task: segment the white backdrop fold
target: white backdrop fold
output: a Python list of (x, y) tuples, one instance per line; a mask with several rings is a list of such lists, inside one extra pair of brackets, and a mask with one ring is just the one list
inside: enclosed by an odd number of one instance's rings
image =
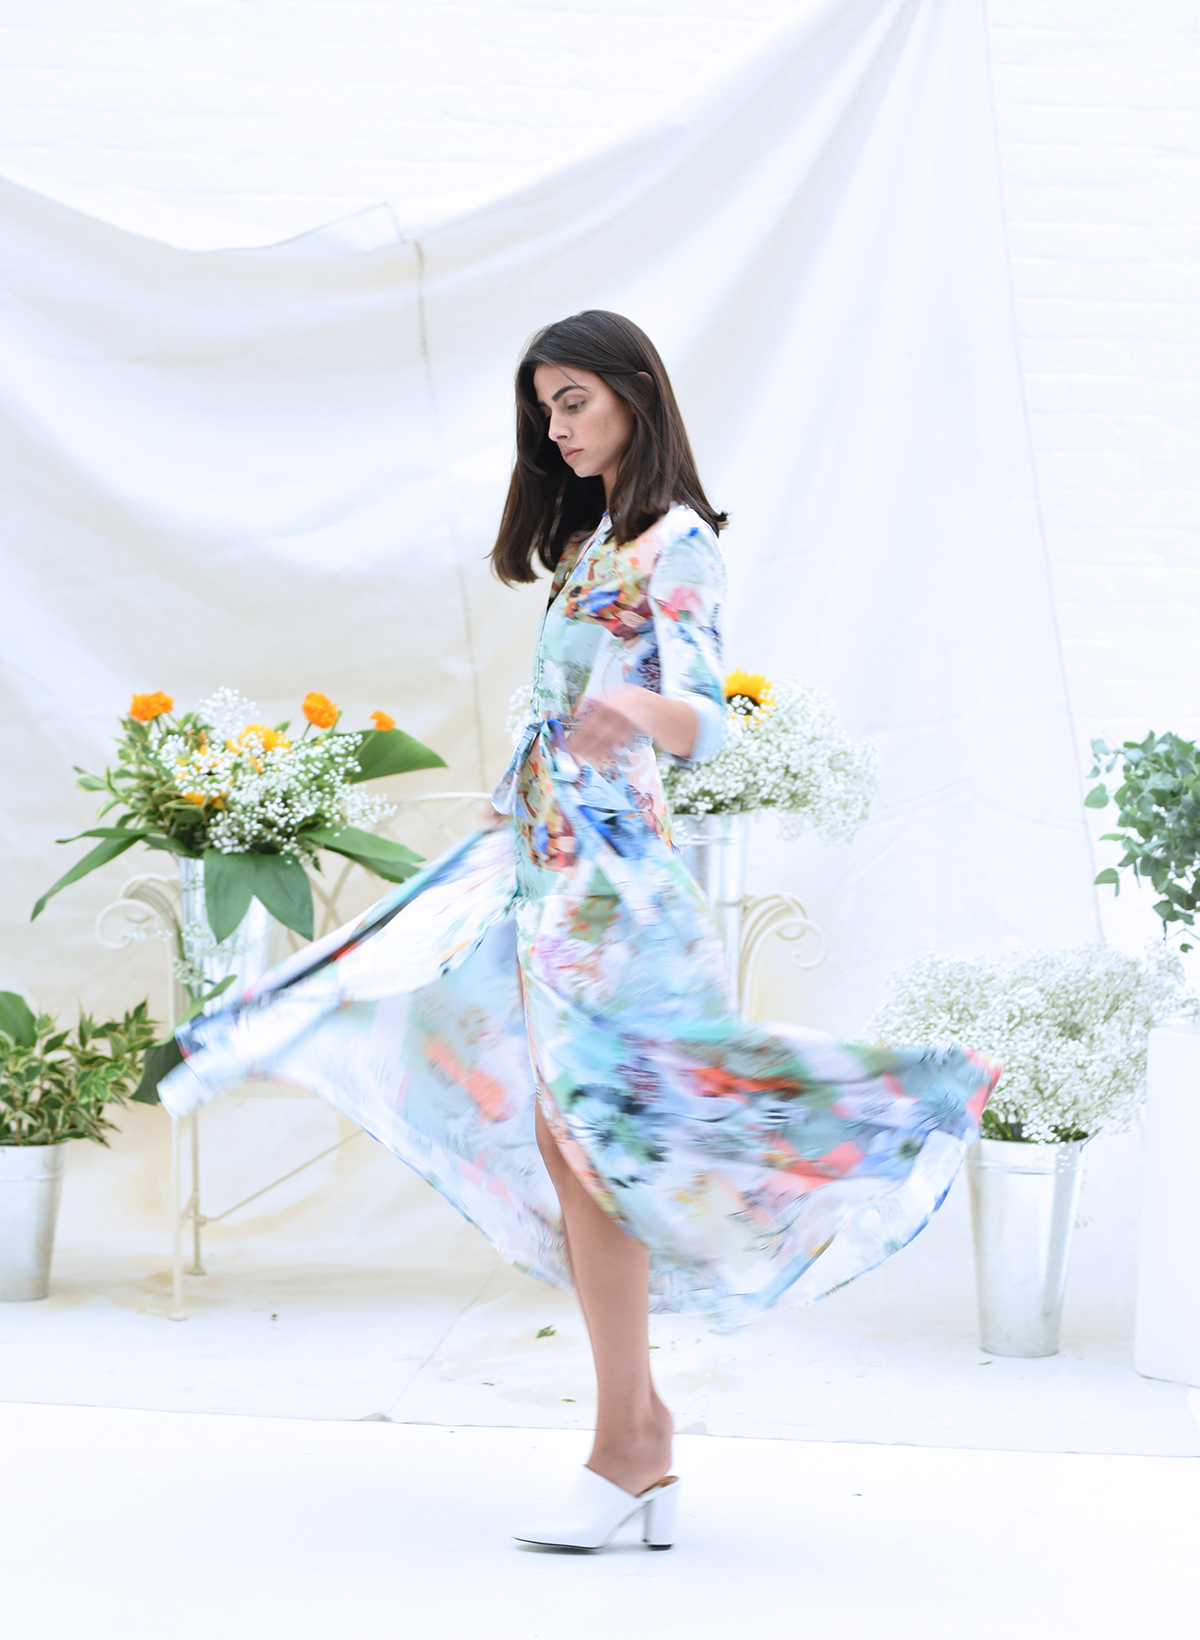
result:
[(71, 788), (71, 764), (100, 767), (131, 690), (165, 689), (186, 705), (227, 683), (282, 717), (313, 687), (329, 692), (357, 725), (377, 706), (444, 753), (451, 768), (422, 785), (486, 786), (502, 766), (504, 701), (527, 668), (542, 592), (502, 590), (485, 567), (512, 455), (511, 375), (524, 336), (545, 321), (590, 305), (626, 311), (655, 337), (676, 383), (712, 500), (730, 511), (728, 662), (816, 683), (831, 692), (852, 732), (879, 740), (883, 775), (873, 821), (853, 846), (781, 845), (762, 827), (754, 884), (796, 890), (832, 932), (833, 958), (801, 991), (780, 979), (771, 989), (772, 1011), (848, 1029), (870, 1012), (891, 967), (914, 949), (1065, 943), (1095, 933), (1091, 867), (1017, 370), (980, 0), (823, 0), (805, 5), (629, 130), (491, 200), (382, 206), (270, 251), (180, 251), (96, 222), (8, 183), (0, 185), (0, 427), (5, 547), (2, 736), (6, 824), (1, 983), (44, 1005), (120, 1006), (141, 996), (155, 967), (149, 953), (103, 962), (90, 925), (130, 858), (60, 897), (31, 929), (28, 906), (71, 856), (52, 841), (90, 822), (90, 801)]

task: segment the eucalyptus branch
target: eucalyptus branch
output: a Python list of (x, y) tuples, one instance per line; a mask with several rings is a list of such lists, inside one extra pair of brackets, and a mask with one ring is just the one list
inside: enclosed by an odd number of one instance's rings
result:
[[(1152, 908), (1162, 919), (1164, 937), (1174, 922), (1191, 929), (1200, 903), (1200, 747), (1171, 733), (1157, 737), (1152, 731), (1142, 742), (1127, 741), (1117, 748), (1100, 739), (1091, 742), (1094, 760), (1089, 779), (1122, 765), (1122, 782), (1112, 795), (1102, 781), (1085, 797), (1086, 806), (1102, 810), (1115, 798), (1119, 830), (1103, 834), (1105, 840), (1121, 843), (1125, 851), (1119, 863), (1098, 873), (1095, 883), (1112, 885), (1119, 894), (1121, 871), (1131, 870), (1136, 881), (1148, 880), (1161, 897)], [(1179, 950), (1190, 951), (1191, 944), (1184, 942)]]

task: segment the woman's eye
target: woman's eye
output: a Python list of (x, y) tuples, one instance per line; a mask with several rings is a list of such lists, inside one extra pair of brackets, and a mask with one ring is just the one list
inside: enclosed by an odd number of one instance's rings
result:
[(585, 406), (585, 401), (577, 401), (564, 404), (564, 409), (571, 414), (578, 414)]

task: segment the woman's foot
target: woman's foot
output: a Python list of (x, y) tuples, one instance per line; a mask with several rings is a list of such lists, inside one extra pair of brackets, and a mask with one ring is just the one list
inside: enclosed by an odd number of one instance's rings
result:
[(650, 1416), (645, 1424), (633, 1432), (627, 1429), (611, 1433), (598, 1427), (591, 1454), (585, 1466), (633, 1496), (639, 1495), (662, 1480), (670, 1472), (673, 1429), (673, 1420), (668, 1409), (655, 1394)]

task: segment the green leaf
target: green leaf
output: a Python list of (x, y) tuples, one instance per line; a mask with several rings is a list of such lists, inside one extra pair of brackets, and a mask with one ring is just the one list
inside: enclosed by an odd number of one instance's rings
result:
[(1096, 876), (1094, 880), (1095, 885), (1111, 884), (1119, 890), (1119, 877), (1117, 871), (1111, 867), (1105, 869)]
[[(137, 1089), (130, 1097), (136, 1101), (149, 1104), (160, 1103), (157, 1086), (177, 1064), (182, 1063), (183, 1055), (173, 1034), (167, 1038), (148, 1047), (145, 1052), (141, 1077)], [(230, 974), (190, 1006), (179, 1022), (180, 1026), (189, 1022), (200, 1014), (208, 1003), (226, 991), (235, 981), (236, 975)]]
[(413, 875), (424, 858), (404, 845), (350, 826), (338, 828), (322, 827), (305, 833), (307, 838), (322, 847), (342, 855), (388, 881), (403, 882)]
[(36, 1018), (22, 997), (12, 992), (0, 991), (0, 1030), (8, 1034), (19, 1047), (31, 1049), (35, 1046), (37, 1033)]
[(165, 1041), (156, 1044), (148, 1049), (144, 1055), (142, 1073), (138, 1087), (131, 1096), (134, 1101), (150, 1104), (159, 1104), (158, 1085), (176, 1065), (182, 1062), (183, 1056), (173, 1035)]
[(200, 1015), (208, 1003), (225, 992), (236, 980), (237, 975), (232, 972), (206, 993), (192, 1003), (179, 1021), (179, 1025), (186, 1024)]
[(224, 853), (209, 848), (203, 855), (206, 911), (214, 938), (219, 942), (229, 937), (246, 915), (252, 899), (257, 898), (267, 911), (279, 921), (308, 939), (313, 937), (312, 891), (307, 876), (299, 861), (286, 856), (248, 853)]
[(205, 901), (207, 918), (215, 939), (220, 942), (228, 938), (244, 918), (254, 896), (253, 856), (245, 853), (230, 854), (207, 848), (203, 856)]
[(66, 838), (56, 839), (57, 844), (67, 844), (88, 837), (111, 838), (132, 837), (135, 841), (139, 838), (145, 839), (150, 833), (139, 828), (132, 827), (129, 816), (125, 816), (115, 827), (95, 827)]
[(66, 887), (117, 857), (135, 843), (143, 839), (141, 833), (115, 830), (79, 861), (44, 894), (39, 898), (32, 911), (30, 921), (35, 920), (45, 907), (49, 899)]
[(282, 855), (252, 855), (245, 856), (252, 864), (253, 893), (268, 912), (280, 922), (310, 941), (314, 934), (312, 889), (305, 870), (297, 859)]
[(1088, 792), (1084, 800), (1085, 806), (1091, 808), (1100, 809), (1106, 807), (1109, 801), (1109, 794), (1107, 788), (1101, 783)]
[(401, 730), (395, 729), (386, 731), (376, 730), (363, 731), (356, 752), (359, 771), (351, 780), (355, 783), (435, 767), (446, 767), (445, 761), (435, 752)]

